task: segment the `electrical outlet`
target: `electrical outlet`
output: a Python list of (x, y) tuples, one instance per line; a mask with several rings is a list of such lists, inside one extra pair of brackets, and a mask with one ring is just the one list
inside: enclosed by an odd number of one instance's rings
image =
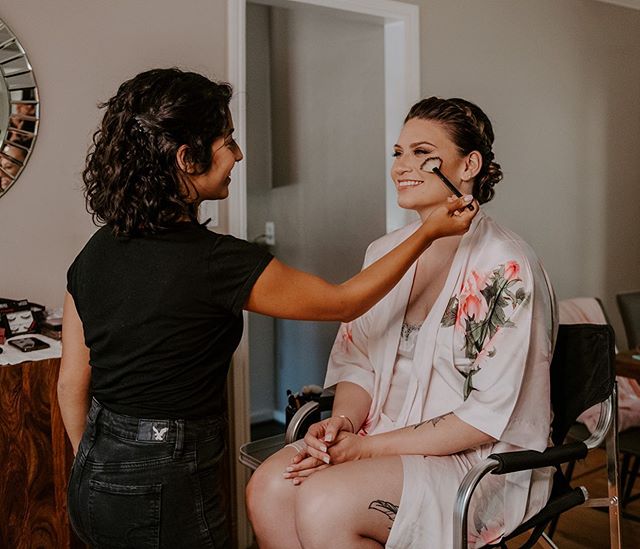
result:
[(265, 243), (270, 246), (274, 246), (276, 244), (275, 235), (275, 223), (271, 221), (267, 221), (265, 224)]

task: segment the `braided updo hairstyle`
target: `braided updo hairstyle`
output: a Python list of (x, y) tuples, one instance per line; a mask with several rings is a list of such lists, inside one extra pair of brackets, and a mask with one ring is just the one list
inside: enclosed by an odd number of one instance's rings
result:
[(190, 166), (189, 174), (203, 174), (210, 169), (212, 161), (212, 143), (229, 128), (228, 107), (232, 92), (230, 84), (214, 82), (199, 74), (172, 68), (148, 70), (123, 83), (113, 97), (99, 107), (106, 108), (102, 122), (93, 137), (93, 143), (87, 155), (85, 168), (82, 175), (87, 208), (94, 220), (109, 225), (117, 236), (134, 236), (154, 233), (186, 220), (197, 223), (197, 203), (189, 195), (186, 174), (177, 163), (177, 152), (182, 145), (186, 145), (184, 161)]
[(480, 204), (488, 202), (493, 198), (495, 193), (494, 186), (504, 177), (500, 166), (494, 159), (493, 147), (494, 137), (493, 129), (490, 121), (484, 112), (476, 105), (463, 99), (458, 98), (444, 99), (436, 97), (429, 97), (418, 102), (411, 108), (406, 118), (405, 123), (413, 118), (437, 121), (446, 127), (452, 140), (462, 155), (466, 155), (473, 151), (478, 151), (482, 157), (482, 167), (474, 179), (472, 195)]

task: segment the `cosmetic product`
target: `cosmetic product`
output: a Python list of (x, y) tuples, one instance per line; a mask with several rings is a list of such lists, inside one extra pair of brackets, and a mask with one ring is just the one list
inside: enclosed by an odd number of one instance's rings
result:
[[(430, 157), (425, 160), (421, 167), (421, 170), (430, 173), (434, 173), (456, 197), (462, 197), (462, 194), (441, 171), (440, 168), (442, 164), (442, 159), (439, 157)], [(465, 207), (471, 211), (475, 210), (473, 204), (470, 204)]]
[(22, 338), (14, 339), (8, 341), (8, 344), (13, 346), (19, 349), (23, 352), (29, 352), (49, 348), (50, 346), (48, 343), (35, 337), (26, 337)]

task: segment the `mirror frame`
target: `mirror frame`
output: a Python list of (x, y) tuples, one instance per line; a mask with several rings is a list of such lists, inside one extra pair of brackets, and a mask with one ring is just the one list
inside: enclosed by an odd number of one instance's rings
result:
[(23, 47), (15, 35), (4, 21), (0, 18), (0, 32), (4, 39), (0, 43), (0, 77), (6, 90), (7, 100), (4, 105), (0, 104), (0, 109), (7, 109), (7, 120), (6, 127), (0, 127), (0, 135), (2, 139), (0, 145), (0, 198), (16, 183), (31, 155), (37, 138), (40, 119), (40, 105), (38, 89), (33, 70)]

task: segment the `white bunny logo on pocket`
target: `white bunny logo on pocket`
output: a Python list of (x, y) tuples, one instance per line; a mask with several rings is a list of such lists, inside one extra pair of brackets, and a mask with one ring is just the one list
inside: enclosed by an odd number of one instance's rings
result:
[(154, 440), (159, 441), (164, 441), (166, 433), (167, 433), (169, 427), (161, 428), (159, 431), (154, 424), (152, 427), (153, 429), (154, 435)]

